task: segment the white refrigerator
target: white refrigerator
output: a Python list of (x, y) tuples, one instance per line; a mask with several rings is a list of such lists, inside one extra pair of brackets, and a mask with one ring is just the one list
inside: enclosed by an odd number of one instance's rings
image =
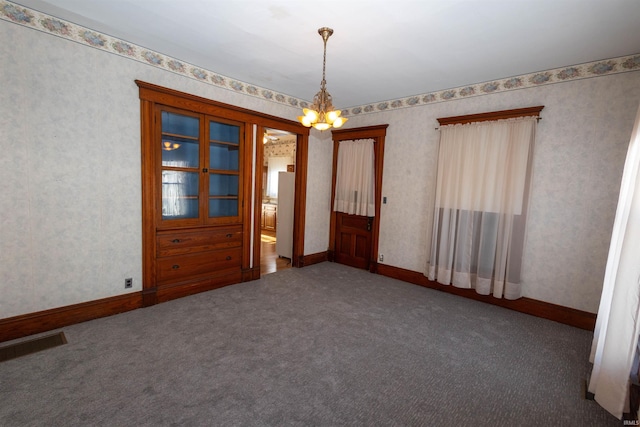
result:
[(276, 252), (278, 256), (284, 257), (290, 259), (292, 258), (294, 205), (295, 181), (294, 182), (295, 172), (279, 172), (278, 181), (278, 203), (276, 219)]

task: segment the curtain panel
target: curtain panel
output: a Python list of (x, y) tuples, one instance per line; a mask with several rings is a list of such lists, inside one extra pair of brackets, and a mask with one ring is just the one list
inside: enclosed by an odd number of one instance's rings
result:
[(520, 270), (524, 244), (532, 158), (537, 117), (523, 117), (521, 118), (442, 126), (438, 156), (435, 209), (429, 260), (427, 264), (427, 277), (442, 284), (465, 288), (475, 288), (479, 294), (516, 299), (521, 297)]
[(349, 140), (339, 141), (334, 204), (334, 211), (355, 215), (375, 217), (375, 169), (374, 139), (361, 139), (359, 140)]
[(603, 287), (593, 338), (590, 360), (593, 364), (588, 388), (598, 403), (616, 417), (621, 418), (626, 407), (631, 374), (635, 376), (638, 372), (631, 372), (634, 359), (638, 353), (637, 347), (640, 330), (640, 264), (639, 260), (640, 248), (640, 109), (639, 107), (624, 166), (619, 197), (605, 272)]

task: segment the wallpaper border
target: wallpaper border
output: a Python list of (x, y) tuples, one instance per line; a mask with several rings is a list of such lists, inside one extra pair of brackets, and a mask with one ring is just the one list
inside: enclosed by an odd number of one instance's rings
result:
[[(125, 41), (8, 1), (0, 0), (0, 19), (56, 36), (175, 73), (218, 87), (281, 104), (287, 104), (292, 107), (307, 108), (310, 102), (228, 77)], [(640, 53), (627, 56), (602, 60), (484, 82), (449, 89), (342, 109), (343, 116), (354, 116), (455, 100), (575, 80), (640, 70)]]

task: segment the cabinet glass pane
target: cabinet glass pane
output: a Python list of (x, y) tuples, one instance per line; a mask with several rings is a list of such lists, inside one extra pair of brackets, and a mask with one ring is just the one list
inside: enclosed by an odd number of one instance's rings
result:
[(162, 166), (189, 167), (199, 168), (199, 119), (193, 117), (162, 111), (162, 138), (161, 142), (162, 156)]
[(195, 117), (183, 115), (165, 111), (162, 111), (162, 132), (167, 133), (195, 138), (199, 138), (199, 119)]
[(231, 143), (237, 145), (239, 144), (240, 136), (240, 127), (235, 125), (211, 121), (209, 122), (210, 132), (210, 140), (212, 140)]
[(163, 134), (162, 141), (162, 166), (188, 167), (199, 168), (199, 145), (197, 141), (189, 140), (177, 137), (169, 137)]
[(233, 146), (222, 144), (210, 143), (210, 164), (209, 168), (215, 170), (224, 170), (237, 171), (239, 167), (239, 150), (238, 146)]
[(214, 174), (210, 174), (209, 184), (209, 196), (238, 196), (239, 192), (239, 176), (237, 175)]
[(238, 216), (238, 199), (209, 199), (209, 217), (217, 217)]
[(198, 206), (199, 202), (198, 198), (199, 190), (199, 172), (192, 172), (167, 171), (162, 171), (162, 215), (163, 219), (173, 219), (198, 218)]

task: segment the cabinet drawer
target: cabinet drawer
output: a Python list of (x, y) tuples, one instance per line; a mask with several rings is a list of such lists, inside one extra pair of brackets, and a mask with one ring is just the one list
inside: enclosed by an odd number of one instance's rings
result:
[(242, 245), (242, 231), (241, 227), (225, 227), (211, 229), (192, 231), (162, 231), (157, 233), (157, 256), (160, 257), (189, 254), (194, 253), (229, 248), (237, 247)]
[(157, 266), (157, 279), (159, 284), (170, 282), (178, 282), (186, 280), (196, 276), (205, 276), (220, 271), (229, 269), (240, 268), (241, 264), (242, 248), (230, 248), (230, 249), (194, 254), (175, 256), (158, 259)]

